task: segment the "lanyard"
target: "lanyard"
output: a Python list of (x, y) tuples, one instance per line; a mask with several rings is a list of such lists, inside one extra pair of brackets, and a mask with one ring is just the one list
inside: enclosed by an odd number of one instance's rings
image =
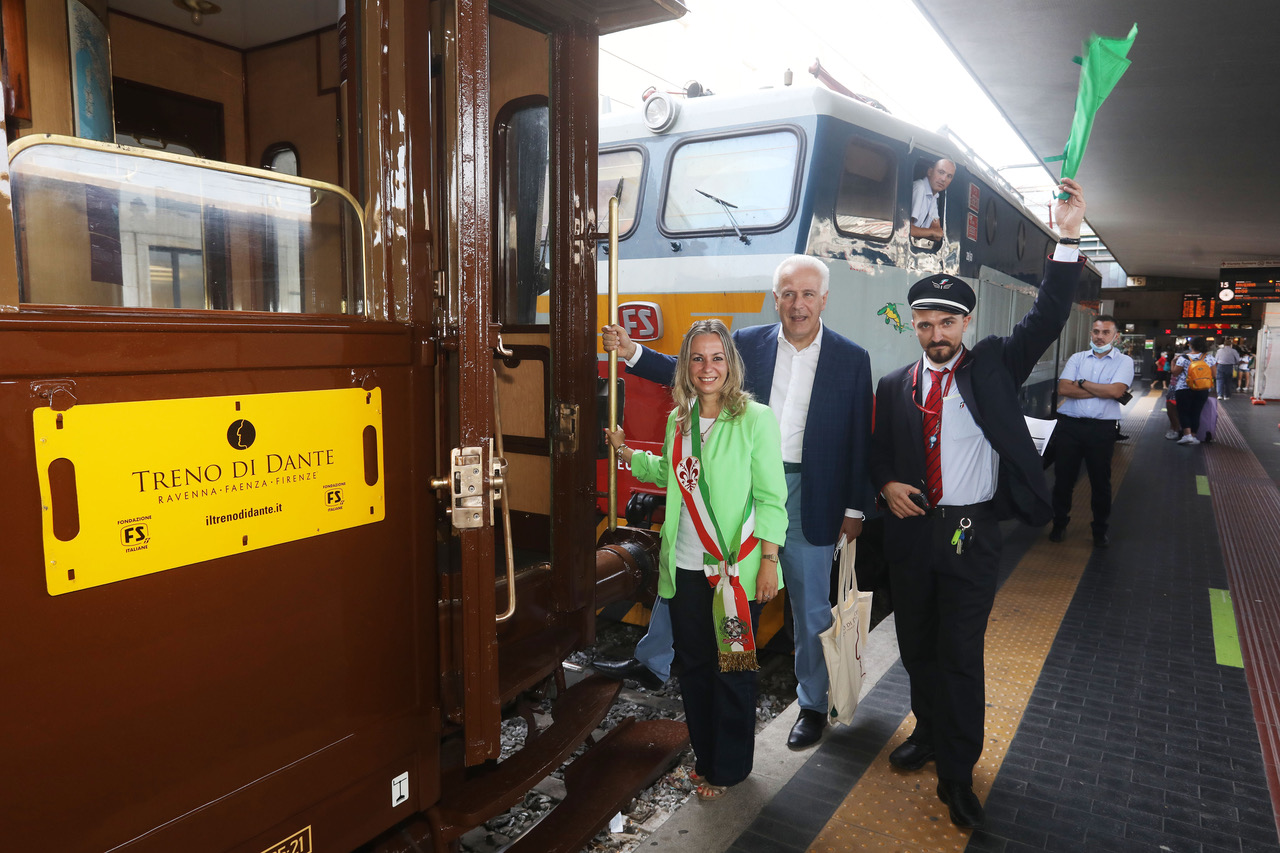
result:
[[(918, 384), (922, 360), (914, 364), (912, 375), (912, 391), (911, 398), (918, 409), (923, 413), (940, 417), (942, 413), (941, 409), (935, 411), (927, 408), (920, 403), (916, 401)], [(949, 395), (955, 375), (967, 351), (962, 350), (960, 355), (955, 361), (948, 375), (941, 395), (944, 400)], [(940, 380), (935, 378), (935, 382)]]

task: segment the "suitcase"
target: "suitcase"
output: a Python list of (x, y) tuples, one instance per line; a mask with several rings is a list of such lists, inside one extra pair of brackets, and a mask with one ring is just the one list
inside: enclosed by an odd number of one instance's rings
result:
[(1204, 443), (1212, 442), (1215, 436), (1218, 413), (1218, 400), (1211, 396), (1206, 401), (1200, 415), (1199, 428), (1196, 434), (1197, 439)]

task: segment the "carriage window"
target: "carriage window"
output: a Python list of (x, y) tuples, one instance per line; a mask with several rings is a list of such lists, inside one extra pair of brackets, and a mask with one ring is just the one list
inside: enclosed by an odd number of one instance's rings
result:
[(498, 321), (507, 324), (533, 324), (536, 320), (538, 296), (549, 291), (551, 276), (549, 229), (549, 110), (545, 96), (533, 96), (508, 103), (499, 113), (495, 127), (496, 217), (496, 264), (494, 304)]
[(345, 314), (361, 314), (364, 309), (362, 224), (353, 199), (335, 186), (236, 167), (215, 168), (184, 158), (94, 146), (56, 136), (21, 141), (10, 146), (11, 168), (22, 302), (44, 304)]
[(600, 153), (598, 162), (597, 203), (596, 208), (602, 234), (607, 234), (609, 199), (619, 192), (619, 237), (627, 237), (633, 229), (638, 212), (644, 169), (644, 153), (639, 149), (621, 149)]
[(846, 235), (885, 243), (892, 238), (896, 190), (897, 163), (893, 153), (887, 149), (855, 138), (846, 149), (835, 206), (835, 218), (837, 230)]
[(662, 219), (663, 230), (672, 233), (701, 232), (734, 234), (736, 229), (743, 231), (766, 230), (780, 226), (790, 217), (795, 201), (800, 140), (796, 132), (785, 130), (689, 142), (677, 148), (671, 160)]

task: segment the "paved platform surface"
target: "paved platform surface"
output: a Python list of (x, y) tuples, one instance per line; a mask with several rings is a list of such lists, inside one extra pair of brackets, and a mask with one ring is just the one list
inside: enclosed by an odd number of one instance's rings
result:
[[(912, 731), (906, 676), (897, 657), (891, 622), (871, 633), (877, 662), (852, 726), (831, 728), (817, 747), (797, 754), (785, 748), (785, 737), (797, 711), (794, 706), (759, 737), (754, 777), (715, 803), (690, 802), (644, 843), (650, 849), (751, 853), (816, 850), (969, 851), (1276, 851), (1280, 730), (1280, 546), (1271, 551), (1271, 537), (1280, 538), (1280, 405), (1254, 406), (1242, 395), (1222, 403), (1218, 442), (1190, 448), (1166, 440), (1162, 397), (1147, 393), (1128, 405), (1123, 429), (1131, 439), (1116, 446), (1111, 548), (1094, 550), (1090, 537), (1087, 482), (1081, 477), (1066, 542), (1048, 543), (1045, 531), (1008, 524), (1001, 587), (987, 632), (987, 744), (975, 775), (975, 789), (987, 804), (988, 826), (976, 834), (953, 827), (936, 795), (933, 764), (913, 775), (890, 768), (886, 755)], [(1235, 662), (1220, 656), (1239, 630)]]

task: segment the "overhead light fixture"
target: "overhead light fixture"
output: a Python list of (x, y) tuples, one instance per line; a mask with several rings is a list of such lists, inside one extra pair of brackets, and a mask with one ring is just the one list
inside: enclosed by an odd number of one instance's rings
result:
[(183, 10), (190, 13), (192, 24), (198, 26), (202, 24), (205, 15), (217, 14), (222, 11), (220, 6), (208, 0), (173, 0), (174, 5)]

